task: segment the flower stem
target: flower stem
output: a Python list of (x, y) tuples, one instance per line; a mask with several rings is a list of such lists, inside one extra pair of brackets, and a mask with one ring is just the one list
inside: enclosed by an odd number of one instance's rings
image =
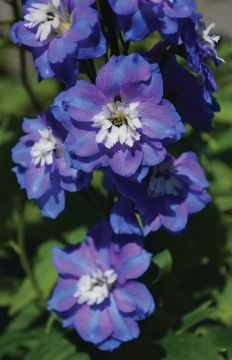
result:
[(120, 50), (119, 50), (117, 33), (116, 28), (116, 19), (114, 14), (110, 6), (106, 0), (98, 0), (98, 7), (100, 11), (102, 18), (102, 27), (104, 31), (105, 35), (110, 46), (111, 53), (111, 57), (112, 55), (116, 55), (116, 56), (120, 55)]
[(25, 273), (31, 282), (32, 285), (39, 298), (42, 298), (40, 290), (36, 279), (31, 268), (29, 260), (27, 254), (25, 246), (25, 234), (24, 215), (24, 211), (22, 211), (18, 213), (17, 232), (18, 253), (22, 267)]
[[(18, 49), (19, 55), (21, 73), (22, 81), (24, 87), (35, 109), (39, 112), (42, 110), (39, 102), (31, 86), (30, 81), (28, 74), (27, 67), (27, 60), (25, 50), (19, 47)], [(17, 1), (14, 1), (14, 0), (9, 2), (12, 8), (14, 14), (15, 20), (15, 21), (19, 21), (21, 18), (21, 11)]]
[(14, 21), (14, 19), (12, 18), (8, 19), (4, 19), (0, 20), (0, 26), (7, 25), (11, 25)]

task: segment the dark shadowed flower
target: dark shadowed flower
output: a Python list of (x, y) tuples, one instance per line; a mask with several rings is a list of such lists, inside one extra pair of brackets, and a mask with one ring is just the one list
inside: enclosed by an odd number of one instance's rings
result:
[(177, 62), (175, 56), (169, 49), (169, 43), (166, 41), (161, 41), (152, 50), (144, 54), (145, 58), (152, 63), (158, 63), (160, 67), (164, 86), (164, 97), (170, 101), (175, 107), (184, 122), (190, 123), (196, 130), (207, 131), (212, 130), (212, 120), (214, 116), (214, 112), (219, 111), (220, 107), (215, 98), (211, 97), (211, 101), (207, 102), (204, 98), (204, 86), (199, 83), (198, 79)]
[(164, 36), (173, 36), (178, 44), (179, 40), (179, 34), (182, 22), (182, 19), (187, 18), (192, 15), (192, 14), (195, 9), (195, 2), (192, 0), (108, 0), (113, 10), (117, 15), (119, 27), (124, 31), (126, 40), (139, 41), (144, 39), (148, 35), (155, 31), (159, 31)]
[(57, 119), (59, 119), (68, 130), (69, 134), (65, 143), (67, 151), (66, 156), (67, 160), (72, 167), (90, 172), (97, 168), (110, 166), (114, 172), (123, 176), (132, 176), (143, 166), (152, 166), (161, 162), (165, 157), (166, 153), (165, 146), (178, 140), (184, 132), (184, 128), (180, 118), (172, 104), (163, 98), (163, 83), (158, 64), (151, 65), (138, 54), (127, 56), (112, 57), (109, 62), (100, 69), (96, 81), (96, 86), (85, 81), (78, 81), (75, 86), (62, 93), (55, 99), (52, 110)]
[(62, 82), (68, 85), (74, 84), (78, 74), (78, 59), (86, 59), (103, 55), (106, 51), (106, 44), (100, 28), (97, 11), (89, 6), (96, 0), (27, 0), (23, 5), (23, 10), (24, 20), (16, 23), (12, 28), (11, 35), (13, 41), (25, 47), (32, 52), (35, 64), (40, 78), (44, 79), (55, 77)]
[(212, 93), (218, 90), (218, 88), (211, 69), (209, 65), (209, 61), (212, 60), (216, 66), (220, 64), (223, 60), (217, 54), (215, 47), (219, 40), (220, 36), (210, 34), (212, 30), (215, 26), (214, 22), (207, 27), (206, 26), (202, 19), (204, 17), (199, 13), (195, 13), (190, 18), (185, 20), (182, 27), (181, 34), (182, 42), (184, 45), (187, 60), (191, 70), (199, 74), (200, 74), (202, 82), (204, 92), (203, 92), (205, 101), (212, 105)]
[(70, 168), (66, 163), (63, 156), (63, 145), (67, 132), (60, 123), (57, 122), (50, 113), (42, 114), (36, 119), (24, 119), (23, 124), (23, 129), (27, 135), (22, 137), (16, 146), (12, 149), (12, 157), (14, 162), (18, 165), (13, 169), (17, 176), (18, 181), (22, 189), (26, 189), (28, 198), (36, 200), (44, 216), (52, 218), (56, 218), (59, 213), (64, 209), (65, 203), (65, 190), (71, 192), (78, 191), (85, 187), (87, 187), (91, 179), (91, 175)]
[(94, 344), (102, 350), (112, 351), (122, 343), (138, 337), (139, 333), (138, 320), (143, 320), (154, 311), (154, 301), (147, 288), (141, 283), (133, 281), (144, 273), (150, 265), (151, 255), (142, 248), (141, 238), (135, 236), (114, 235), (108, 222), (102, 222), (89, 231), (86, 241), (76, 246), (62, 250), (54, 247), (53, 256), (54, 264), (59, 275), (58, 283), (49, 302), (49, 309), (54, 311), (61, 317), (64, 326), (74, 328), (83, 339)]
[(162, 226), (172, 232), (180, 232), (186, 227), (189, 214), (196, 213), (200, 211), (211, 201), (211, 197), (207, 194), (208, 183), (205, 177), (203, 170), (199, 164), (196, 155), (191, 152), (186, 152), (176, 159), (169, 154), (163, 163), (150, 169), (145, 177), (140, 183), (128, 180), (122, 177), (116, 176), (109, 171), (108, 175), (120, 193), (124, 198), (120, 199), (113, 209), (111, 215), (111, 223), (116, 233), (141, 233), (140, 227), (135, 215), (135, 209), (139, 213), (143, 224), (142, 229), (144, 235), (157, 230)]

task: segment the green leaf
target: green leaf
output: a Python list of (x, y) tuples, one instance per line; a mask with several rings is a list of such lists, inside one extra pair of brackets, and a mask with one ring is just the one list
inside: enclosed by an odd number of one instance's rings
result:
[(90, 360), (88, 354), (78, 353), (74, 345), (70, 343), (70, 342), (61, 335), (57, 333), (58, 334), (53, 334), (49, 336), (42, 337), (39, 346), (38, 346), (28, 353), (24, 360), (82, 360)]
[(67, 232), (63, 235), (66, 242), (71, 244), (75, 245), (85, 240), (86, 234), (88, 230), (89, 229), (85, 226), (81, 226), (79, 227), (74, 229), (68, 232)]
[(165, 250), (157, 254), (152, 258), (152, 262), (158, 267), (159, 271), (159, 277), (169, 274), (172, 268), (173, 264), (173, 259), (171, 254), (169, 250), (167, 249), (165, 249)]
[[(57, 278), (57, 274), (54, 267), (52, 263), (51, 253), (54, 246), (59, 245), (58, 241), (52, 240), (46, 242), (39, 247), (37, 255), (34, 264), (34, 274), (44, 299), (46, 299), (49, 297), (50, 293), (56, 282)], [(37, 298), (37, 294), (31, 283), (31, 281), (27, 278), (25, 278), (22, 283), (18, 291), (15, 295), (12, 305), (10, 309), (10, 314), (12, 315), (16, 313), (22, 309), (31, 302)]]
[(166, 354), (165, 360), (187, 360), (185, 359), (192, 360), (222, 360), (222, 357), (220, 357), (218, 352), (214, 345), (204, 337), (200, 337), (190, 333), (177, 334), (173, 333), (164, 338), (161, 342)]
[(37, 306), (33, 304), (31, 304), (28, 306), (19, 313), (10, 323), (6, 330), (8, 332), (24, 330), (28, 328), (41, 316), (42, 310), (42, 309)]
[(199, 336), (207, 338), (207, 341), (211, 343), (219, 352), (223, 353), (227, 353), (227, 355), (226, 359), (232, 359), (232, 340), (231, 342), (232, 334), (232, 330), (219, 325), (212, 325), (210, 326), (200, 327), (197, 331), (197, 332)]
[(33, 347), (37, 345), (39, 341), (39, 333), (41, 336), (41, 330), (31, 330), (27, 332), (17, 331), (8, 332), (6, 331), (0, 338), (0, 358), (4, 355), (10, 353), (15, 350), (19, 347), (24, 347), (29, 348)]
[(182, 333), (194, 326), (207, 319), (211, 319), (215, 312), (215, 308), (211, 307), (212, 301), (208, 301), (203, 304), (189, 313), (182, 317), (182, 325), (180, 329), (178, 330), (178, 334)]
[(216, 291), (214, 295), (214, 296), (218, 304), (217, 308), (217, 312), (215, 314), (215, 320), (219, 320), (223, 322), (225, 324), (232, 327), (232, 277), (230, 277), (227, 282), (222, 292)]

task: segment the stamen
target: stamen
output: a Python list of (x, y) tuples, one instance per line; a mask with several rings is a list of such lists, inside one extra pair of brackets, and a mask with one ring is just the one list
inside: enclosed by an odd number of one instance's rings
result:
[(26, 22), (25, 23), (25, 27), (31, 29), (35, 27), (39, 27), (37, 29), (36, 38), (41, 41), (47, 40), (50, 35), (60, 34), (67, 30), (71, 25), (70, 18), (70, 14), (60, 7), (60, 0), (51, 0), (46, 4), (42, 4), (38, 3), (32, 4), (24, 18)]
[(104, 273), (101, 269), (98, 269), (90, 275), (82, 275), (77, 284), (77, 289), (73, 295), (77, 300), (77, 304), (82, 304), (87, 303), (88, 305), (101, 304), (108, 297), (114, 286), (118, 277), (113, 269), (106, 270)]
[(122, 145), (124, 144), (132, 147), (135, 141), (138, 141), (142, 135), (137, 131), (143, 126), (138, 116), (139, 106), (139, 102), (127, 104), (121, 101), (121, 96), (116, 96), (112, 102), (105, 105), (100, 113), (93, 117), (93, 122), (92, 126), (100, 129), (96, 136), (96, 141), (99, 143), (103, 143), (106, 147), (110, 149), (118, 142)]
[(53, 162), (53, 153), (56, 149), (57, 143), (57, 141), (52, 132), (51, 129), (48, 128), (43, 130), (39, 130), (39, 132), (41, 136), (40, 140), (33, 145), (31, 149), (32, 162), (35, 166), (39, 165), (42, 166), (47, 165), (51, 165)]
[(171, 166), (167, 163), (155, 167), (152, 171), (152, 173), (149, 180), (147, 191), (148, 196), (155, 198), (166, 195), (173, 195), (177, 196), (179, 192), (179, 190), (184, 187), (183, 186), (179, 179), (176, 177), (175, 173), (172, 172)]

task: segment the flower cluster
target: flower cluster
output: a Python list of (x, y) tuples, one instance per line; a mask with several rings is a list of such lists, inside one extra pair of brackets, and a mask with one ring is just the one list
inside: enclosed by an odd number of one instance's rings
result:
[[(54, 77), (65, 85), (64, 90), (55, 98), (48, 111), (40, 114), (34, 119), (24, 119), (23, 124), (24, 135), (12, 151), (13, 160), (16, 164), (14, 170), (21, 188), (26, 190), (28, 198), (36, 200), (43, 215), (55, 219), (65, 208), (65, 191), (73, 192), (88, 188), (95, 170), (100, 169), (104, 172), (107, 184), (119, 195), (109, 215), (109, 221), (102, 222), (89, 231), (85, 241), (75, 246), (69, 245), (64, 251), (56, 247), (53, 252), (54, 264), (59, 275), (58, 283), (49, 302), (49, 309), (54, 311), (60, 316), (64, 327), (74, 328), (83, 339), (96, 345), (99, 349), (112, 351), (122, 343), (137, 338), (139, 334), (138, 322), (152, 314), (155, 308), (153, 298), (145, 285), (136, 281), (149, 267), (152, 256), (144, 248), (144, 238), (162, 226), (171, 233), (179, 233), (186, 228), (189, 215), (201, 211), (212, 200), (207, 191), (209, 185), (195, 153), (186, 151), (175, 158), (166, 147), (181, 140), (185, 132), (185, 122), (200, 131), (211, 130), (214, 113), (220, 108), (212, 94), (218, 89), (208, 62), (212, 59), (217, 66), (221, 61), (214, 48), (220, 37), (209, 34), (213, 24), (207, 28), (193, 0), (93, 0), (25, 0), (23, 4), (23, 20), (13, 25), (11, 33), (13, 41), (31, 52), (40, 80)], [(128, 53), (131, 40), (140, 41), (154, 32), (159, 32), (162, 40), (145, 53)], [(94, 58), (102, 57), (102, 65), (96, 74)], [(189, 67), (189, 71), (178, 62), (176, 55), (181, 55)], [(78, 79), (79, 72), (85, 72), (90, 81)]]

